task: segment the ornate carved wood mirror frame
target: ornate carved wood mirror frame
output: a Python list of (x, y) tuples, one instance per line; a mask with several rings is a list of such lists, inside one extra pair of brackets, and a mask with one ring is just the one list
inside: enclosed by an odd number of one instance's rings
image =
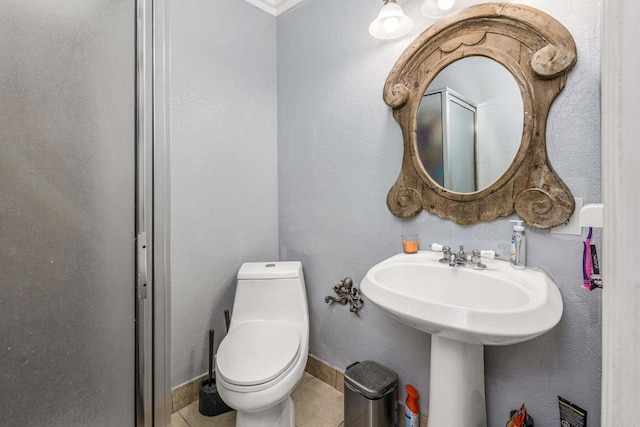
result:
[[(509, 215), (515, 211), (528, 225), (538, 228), (550, 228), (565, 223), (575, 210), (574, 200), (569, 190), (552, 168), (547, 155), (545, 136), (547, 116), (553, 100), (563, 90), (569, 72), (575, 64), (577, 56), (575, 42), (566, 28), (552, 17), (542, 11), (526, 6), (501, 3), (486, 3), (464, 9), (428, 28), (406, 49), (392, 69), (385, 84), (383, 99), (393, 110), (393, 115), (402, 128), (404, 151), (400, 175), (388, 194), (387, 205), (394, 215), (405, 218), (415, 216), (423, 209), (463, 225)], [(483, 56), (493, 59), (508, 69), (514, 77), (521, 91), (524, 109), (523, 131), (520, 146), (513, 161), (501, 177), (488, 187), (474, 193), (456, 193), (439, 186), (427, 174), (417, 153), (417, 112), (425, 90), (440, 71), (453, 62), (468, 56)]]

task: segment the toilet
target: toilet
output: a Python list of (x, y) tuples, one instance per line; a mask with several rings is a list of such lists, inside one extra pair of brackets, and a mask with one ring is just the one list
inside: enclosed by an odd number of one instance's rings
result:
[(243, 264), (238, 272), (236, 290), (229, 330), (219, 347), (216, 358), (216, 373), (217, 387), (221, 397), (229, 406), (237, 411), (236, 427), (294, 427), (294, 410), (291, 393), (304, 374), (308, 353), (309, 331), (308, 305), (301, 262), (255, 262)]

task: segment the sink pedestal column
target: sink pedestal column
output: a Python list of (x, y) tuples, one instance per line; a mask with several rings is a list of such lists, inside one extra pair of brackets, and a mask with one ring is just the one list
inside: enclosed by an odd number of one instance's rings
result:
[(429, 427), (449, 427), (454, 426), (477, 427), (487, 427), (485, 393), (483, 344), (470, 344), (433, 335), (431, 341), (431, 352), (429, 406), (428, 421)]

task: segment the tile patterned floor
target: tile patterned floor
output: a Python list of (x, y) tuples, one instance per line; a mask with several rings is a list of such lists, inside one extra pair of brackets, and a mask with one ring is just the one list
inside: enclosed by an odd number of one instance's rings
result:
[[(327, 384), (305, 372), (303, 377), (299, 384), (292, 394), (292, 399), (295, 406), (295, 421), (296, 427), (343, 427), (343, 394)], [(171, 427), (235, 427), (235, 412), (231, 412), (214, 417), (205, 417), (200, 414), (198, 408), (198, 402), (196, 401), (172, 415)]]

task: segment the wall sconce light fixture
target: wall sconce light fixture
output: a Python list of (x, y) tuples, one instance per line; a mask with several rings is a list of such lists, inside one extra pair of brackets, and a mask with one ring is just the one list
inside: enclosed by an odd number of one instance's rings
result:
[(422, 14), (430, 18), (437, 19), (441, 18), (457, 10), (467, 6), (470, 2), (470, 0), (425, 0), (421, 8)]
[[(400, 5), (397, 4), (396, 0), (385, 0), (385, 3), (376, 19), (369, 25), (369, 33), (374, 37), (380, 39), (391, 39), (398, 38), (408, 33), (411, 29), (413, 25), (413, 21), (409, 17), (405, 15)], [(451, 0), (438, 0), (441, 1), (453, 1)]]

